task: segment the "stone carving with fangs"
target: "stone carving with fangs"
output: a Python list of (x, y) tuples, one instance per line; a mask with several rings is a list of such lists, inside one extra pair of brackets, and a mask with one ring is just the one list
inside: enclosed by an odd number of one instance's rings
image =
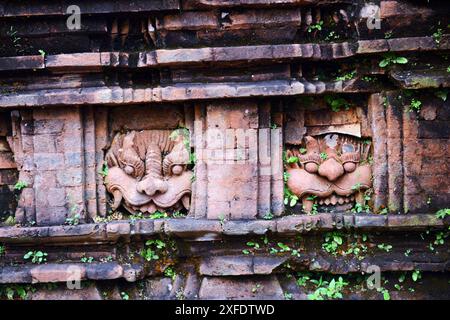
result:
[(190, 204), (192, 173), (187, 167), (190, 159), (188, 131), (184, 129), (178, 129), (174, 131), (168, 130), (154, 130), (132, 131), (125, 133), (117, 133), (114, 138), (111, 147), (106, 156), (106, 161), (108, 168), (108, 173), (105, 179), (107, 190), (115, 197), (111, 208), (116, 209), (122, 204), (125, 209), (132, 213), (139, 211), (152, 213), (158, 210), (172, 209), (177, 210), (184, 208), (189, 210)]
[(286, 169), (288, 174), (287, 185), (291, 192), (301, 199), (304, 211), (310, 213), (314, 204), (321, 205), (332, 205), (343, 204), (355, 201), (364, 206), (365, 202), (364, 192), (371, 187), (372, 168), (368, 162), (370, 147), (370, 142), (365, 142), (358, 138), (346, 135), (333, 133), (317, 137), (305, 136), (305, 147), (300, 149), (294, 147), (287, 151), (287, 157), (297, 157), (299, 162), (288, 163)]

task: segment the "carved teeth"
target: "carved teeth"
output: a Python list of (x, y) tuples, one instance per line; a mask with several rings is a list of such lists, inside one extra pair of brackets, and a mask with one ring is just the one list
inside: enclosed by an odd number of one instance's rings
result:
[[(314, 201), (310, 200), (306, 200), (307, 197), (304, 197), (302, 201), (303, 201), (303, 207), (308, 206), (312, 207), (313, 204), (316, 203), (320, 205), (333, 205), (340, 204), (340, 205), (354, 201), (355, 197), (354, 196), (344, 197), (346, 196), (341, 196), (334, 194), (330, 196), (325, 198), (318, 198)], [(304, 211), (308, 212), (307, 210)]]
[(336, 195), (333, 194), (331, 197), (331, 204), (335, 205), (337, 203), (337, 199)]

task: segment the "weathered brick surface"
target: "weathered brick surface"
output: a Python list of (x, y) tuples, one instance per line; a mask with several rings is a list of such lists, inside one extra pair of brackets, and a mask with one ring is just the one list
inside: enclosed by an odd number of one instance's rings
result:
[[(304, 299), (315, 289), (297, 286), (297, 272), (310, 271), (343, 275), (365, 271), (374, 264), (384, 272), (425, 272), (444, 274), (439, 283), (427, 284), (439, 296), (448, 296), (448, 246), (437, 241), (446, 232), (450, 220), (436, 218), (435, 211), (449, 206), (449, 178), (450, 100), (445, 93), (450, 85), (445, 55), (450, 47), (450, 38), (446, 29), (449, 12), (447, 6), (395, 0), (380, 1), (381, 29), (367, 29), (372, 4), (365, 2), (306, 0), (168, 0), (127, 2), (109, 0), (80, 4), (83, 14), (81, 30), (67, 30), (64, 1), (36, 3), (30, 0), (22, 0), (20, 6), (12, 0), (0, 8), (0, 205), (0, 284), (62, 282), (54, 291), (47, 288), (32, 294), (31, 299), (121, 299), (125, 292), (133, 299), (224, 299), (285, 298)], [(113, 136), (118, 132), (188, 128), (191, 149), (196, 155), (196, 164), (188, 164), (193, 173), (191, 205), (186, 218), (175, 216), (163, 219), (131, 217), (121, 206), (114, 213), (104, 183), (104, 160)], [(305, 135), (322, 135), (329, 130), (370, 140), (373, 190), (368, 213), (350, 213), (350, 205), (313, 214), (293, 214), (284, 204), (284, 176), (283, 149), (300, 146)], [(73, 266), (80, 267), (82, 278), (93, 282), (81, 290), (70, 291), (63, 288)], [(146, 240), (160, 238), (166, 245), (157, 260), (143, 261), (141, 249), (154, 245)], [(344, 239), (335, 256), (327, 253), (323, 247), (327, 232)], [(22, 258), (30, 250), (48, 251), (48, 262), (38, 266)], [(358, 257), (346, 250), (361, 243), (352, 233), (367, 235), (367, 252)], [(407, 64), (393, 62), (383, 68), (379, 62), (393, 56), (407, 58)], [(16, 226), (1, 226), (15, 212)], [(420, 111), (408, 110), (413, 100), (420, 100)], [(404, 293), (391, 287), (391, 298), (402, 298)], [(330, 101), (352, 103), (337, 109)], [(17, 181), (27, 184), (21, 191), (13, 189)], [(380, 243), (393, 245), (389, 252), (379, 248)], [(80, 215), (80, 221), (70, 223), (65, 219)], [(88, 264), (80, 259), (91, 257), (96, 261)], [(92, 222), (99, 217), (108, 219), (106, 223)], [(381, 298), (380, 293), (368, 293), (370, 297)]]
[[(221, 278), (217, 277), (204, 277), (199, 292), (199, 298), (204, 299), (242, 299), (246, 298), (249, 299), (253, 298), (264, 299), (282, 299), (283, 295), (282, 289), (278, 281), (275, 277), (261, 278), (225, 277)], [(253, 288), (257, 287), (258, 283), (260, 288), (260, 292), (252, 292)]]

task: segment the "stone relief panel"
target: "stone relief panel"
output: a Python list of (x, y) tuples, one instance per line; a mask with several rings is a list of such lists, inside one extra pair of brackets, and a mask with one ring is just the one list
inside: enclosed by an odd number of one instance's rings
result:
[(116, 211), (121, 205), (130, 213), (143, 212), (153, 213), (158, 210), (162, 211), (171, 210), (190, 209), (191, 189), (193, 173), (188, 167), (190, 162), (189, 131), (185, 129), (177, 129), (175, 130), (132, 130), (125, 133), (117, 133), (114, 137), (110, 148), (106, 155), (107, 174), (105, 180), (107, 190), (113, 197), (112, 209)]
[(285, 183), (284, 200), (286, 213), (307, 213), (348, 211), (357, 212), (370, 212), (373, 199), (373, 159), (372, 134), (368, 119), (366, 103), (364, 98), (346, 101), (348, 107), (340, 110), (335, 110), (329, 106), (325, 99), (316, 98), (306, 101), (302, 100), (288, 105), (284, 110), (284, 133), (285, 153), (284, 157), (285, 173), (284, 177)]
[(305, 212), (310, 213), (315, 205), (326, 206), (333, 206), (356, 202), (361, 206), (365, 206), (365, 193), (371, 186), (371, 180), (372, 174), (369, 160), (370, 142), (347, 135), (331, 133), (315, 137), (307, 135), (304, 139), (304, 144), (287, 150), (287, 159), (296, 159), (288, 162), (286, 170), (288, 175), (286, 183), (290, 191), (298, 197)]

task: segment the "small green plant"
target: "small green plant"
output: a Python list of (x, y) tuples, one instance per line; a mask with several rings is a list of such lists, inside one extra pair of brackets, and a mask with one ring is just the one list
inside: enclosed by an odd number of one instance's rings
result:
[[(309, 213), (310, 215), (314, 215), (318, 214), (318, 204), (315, 202), (314, 202), (312, 206), (311, 211)], [(311, 195), (306, 198), (306, 199), (310, 201), (315, 201), (315, 199), (318, 197), (314, 195)], [(302, 209), (305, 210), (305, 208)]]
[(284, 192), (284, 203), (285, 205), (289, 205), (290, 207), (294, 207), (297, 203), (299, 199), (297, 195), (293, 194), (285, 185)]
[(321, 31), (322, 30), (323, 22), (324, 21), (319, 21), (318, 23), (312, 24), (308, 26), (307, 31), (310, 33), (315, 30)]
[(219, 217), (218, 215), (219, 219), (220, 225), (223, 227), (226, 220), (226, 218), (224, 214), (222, 212), (220, 215), (219, 213)]
[(245, 244), (248, 244), (246, 245), (255, 249), (259, 249), (260, 247), (260, 245), (256, 242), (252, 242), (250, 241)]
[(449, 235), (443, 232), (437, 232), (435, 236), (434, 245), (439, 246), (437, 245), (442, 245), (445, 243), (445, 239)]
[(393, 64), (406, 64), (408, 61), (408, 59), (404, 57), (399, 57), (392, 53), (387, 53), (389, 54), (385, 54), (383, 58), (379, 63), (379, 67), (384, 68)]
[(337, 255), (338, 249), (343, 243), (344, 239), (342, 233), (337, 231), (332, 231), (334, 232), (329, 232), (325, 234), (324, 244), (323, 242), (322, 247), (322, 248), (327, 252), (333, 255)]
[(172, 217), (174, 218), (178, 218), (185, 217), (185, 213), (184, 215), (183, 213), (179, 211), (176, 211), (172, 213)]
[(302, 154), (306, 154), (307, 150), (306, 148), (299, 148), (299, 152)]
[(380, 288), (376, 290), (380, 292), (381, 292), (383, 296), (383, 299), (386, 300), (390, 300), (390, 294), (388, 290), (384, 288)]
[(8, 300), (14, 300), (16, 299), (23, 300), (27, 299), (28, 295), (28, 291), (33, 291), (33, 289), (35, 289), (30, 286), (26, 286), (15, 284), (16, 285), (11, 285), (4, 287), (0, 287), (0, 300), (1, 300), (3, 296)]
[(288, 292), (285, 292), (284, 295), (285, 300), (292, 300), (293, 298), (293, 294)]
[(307, 283), (310, 279), (310, 275), (307, 273), (300, 273), (300, 271), (297, 275), (297, 277), (296, 284), (301, 287), (305, 287)]
[(443, 219), (448, 216), (450, 216), (450, 209), (448, 208), (443, 208), (445, 209), (441, 209), (436, 212), (436, 217), (442, 219)]
[(355, 240), (356, 241), (352, 242), (348, 245), (348, 249), (344, 252), (343, 251), (343, 255), (353, 255), (359, 260), (365, 259), (364, 258), (364, 254), (367, 252), (368, 248), (363, 242), (367, 242), (368, 236), (364, 234), (360, 236), (359, 236), (355, 234), (354, 236)]
[(157, 260), (161, 257), (158, 255), (158, 251), (159, 252), (166, 247), (166, 243), (164, 241), (157, 239), (153, 239), (151, 240), (147, 240), (145, 244), (146, 249), (145, 247), (141, 252), (141, 256), (147, 261)]
[(252, 290), (252, 293), (256, 293), (261, 287), (262, 289), (262, 285), (258, 283), (252, 288), (251, 292)]
[(109, 256), (103, 257), (100, 258), (100, 262), (105, 263), (113, 261), (113, 258), (110, 254)]
[(4, 245), (0, 245), (0, 256), (2, 256), (6, 251), (5, 246)]
[(339, 33), (338, 35), (335, 31), (330, 31), (326, 37), (325, 36), (325, 41), (337, 40), (340, 39)]
[(450, 66), (448, 66), (447, 69), (447, 73), (450, 73)]
[(308, 295), (308, 300), (317, 300), (342, 299), (343, 297), (342, 291), (348, 284), (348, 282), (345, 282), (342, 277), (339, 277), (337, 281), (333, 278), (330, 282), (322, 280), (321, 276), (319, 280), (311, 280), (312, 283), (316, 284), (317, 288), (313, 293)]
[(442, 39), (443, 34), (443, 30), (440, 28), (438, 28), (432, 35), (433, 39), (435, 42), (435, 43), (439, 45)]
[(377, 247), (381, 250), (385, 251), (386, 252), (390, 252), (393, 247), (391, 246), (393, 245), (390, 245), (382, 243), (382, 244), (377, 245)]
[(79, 224), (80, 220), (80, 216), (81, 215), (77, 214), (72, 217), (66, 218), (65, 222), (66, 224), (74, 226)]
[(355, 203), (355, 204), (351, 210), (351, 212), (355, 213), (359, 213), (363, 212), (370, 213), (370, 206), (361, 204), (362, 203)]
[(22, 39), (17, 35), (18, 31), (13, 28), (15, 27), (11, 26), (9, 30), (5, 34), (9, 37), (13, 47), (14, 47), (16, 54), (20, 55), (21, 54), (24, 52), (24, 49), (21, 43), (22, 41), (21, 42)]
[(271, 220), (275, 217), (274, 216), (271, 212), (267, 212), (263, 217), (263, 219), (267, 220)]
[(409, 112), (415, 111), (418, 112), (420, 111), (422, 104), (423, 103), (419, 100), (415, 98), (411, 99), (410, 105), (408, 109)]
[(14, 186), (14, 190), (16, 190), (20, 191), (28, 186), (28, 183), (24, 181), (18, 181)]
[(328, 157), (327, 153), (323, 152), (321, 154), (320, 152), (320, 157), (322, 160), (326, 160)]
[(375, 82), (376, 78), (371, 76), (363, 76), (361, 79), (366, 82)]
[(44, 57), (46, 56), (46, 52), (44, 50), (40, 49), (38, 51), (41, 56)]
[(101, 176), (106, 177), (108, 174), (108, 166), (106, 162), (107, 161), (105, 161), (102, 166), (102, 168), (100, 172), (99, 173)]
[(290, 247), (286, 245), (281, 242), (278, 242), (277, 245), (280, 249), (279, 248), (279, 252), (284, 252), (291, 251), (291, 248)]
[(40, 264), (47, 261), (47, 258), (48, 254), (44, 252), (40, 251), (30, 251), (26, 253), (23, 258), (26, 260), (32, 259), (31, 260), (31, 262), (35, 264)]
[(412, 279), (415, 283), (416, 282), (422, 278), (422, 276), (420, 270), (414, 270), (412, 273)]
[(176, 276), (176, 274), (175, 270), (171, 267), (167, 267), (164, 271), (164, 275), (167, 277), (172, 278), (170, 279), (175, 280)]
[(93, 262), (94, 262), (94, 257), (83, 257), (79, 260), (83, 263), (89, 263), (89, 264)]
[(354, 71), (349, 72), (335, 78), (337, 79), (334, 80), (339, 81), (345, 81), (350, 80), (354, 78), (356, 74), (356, 70), (352, 70)]
[(178, 289), (180, 290), (177, 290), (176, 295), (176, 299), (179, 300), (185, 300), (186, 298), (182, 289)]
[(288, 161), (286, 162), (290, 164), (294, 163), (298, 163), (299, 159), (299, 158), (295, 156), (293, 156), (289, 157), (286, 161)]
[(149, 215), (149, 219), (163, 219), (168, 217), (168, 214), (166, 212), (162, 212), (157, 210), (153, 213)]
[(388, 39), (392, 37), (393, 33), (393, 31), (387, 31), (389, 32), (385, 32), (384, 37), (386, 39)]
[(125, 292), (121, 292), (120, 295), (123, 301), (124, 300), (129, 300), (129, 295)]

